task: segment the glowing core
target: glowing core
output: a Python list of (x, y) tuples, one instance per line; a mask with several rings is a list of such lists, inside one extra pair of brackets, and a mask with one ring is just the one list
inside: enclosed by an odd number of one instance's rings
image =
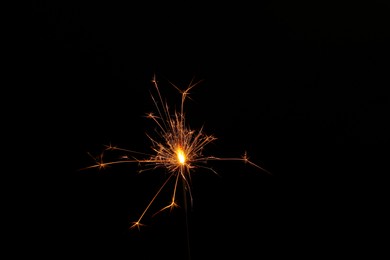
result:
[(180, 148), (178, 148), (177, 153), (178, 160), (181, 165), (184, 165), (186, 161), (186, 157), (182, 149)]

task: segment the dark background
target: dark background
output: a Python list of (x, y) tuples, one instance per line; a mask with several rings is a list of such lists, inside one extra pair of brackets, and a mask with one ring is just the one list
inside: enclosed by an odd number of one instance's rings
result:
[[(34, 195), (24, 213), (32, 220), (33, 232), (27, 232), (19, 237), (29, 243), (31, 253), (56, 259), (61, 256), (91, 258), (102, 256), (106, 259), (188, 259), (187, 241), (189, 240), (191, 259), (221, 259), (232, 256), (248, 259), (294, 256), (315, 258), (321, 256), (374, 254), (382, 245), (378, 237), (382, 234), (387, 192), (383, 178), (388, 174), (389, 98), (389, 4), (384, 1), (345, 4), (328, 2), (276, 1), (248, 4), (241, 3), (205, 4), (197, 2), (171, 4), (146, 2), (142, 5), (124, 2), (74, 1), (32, 4), (31, 17), (25, 24), (28, 32), (24, 46), (26, 53), (23, 65), (26, 90), (19, 96), (26, 103), (24, 127), (32, 138), (25, 138), (38, 161), (34, 170), (37, 174), (30, 178), (40, 184), (34, 187)], [(136, 164), (114, 166), (104, 171), (78, 169), (94, 164), (88, 152), (98, 156), (105, 144), (111, 143), (123, 148), (149, 153), (150, 143), (144, 132), (153, 133), (154, 124), (143, 116), (154, 109), (150, 94), (155, 73), (162, 92), (172, 107), (179, 104), (180, 96), (169, 83), (185, 88), (192, 79), (203, 80), (191, 93), (191, 99), (186, 104), (187, 121), (191, 128), (198, 129), (203, 125), (206, 133), (215, 135), (218, 139), (205, 150), (205, 154), (223, 157), (241, 157), (246, 150), (252, 160), (270, 171), (270, 175), (238, 162), (214, 162), (210, 164), (221, 176), (199, 168), (192, 176), (193, 208), (186, 211), (180, 189), (177, 197), (180, 208), (151, 217), (153, 213), (170, 202), (171, 186), (164, 191), (143, 220), (147, 227), (140, 230), (127, 230), (131, 222), (137, 219), (164, 180), (164, 170), (151, 171), (138, 175)]]

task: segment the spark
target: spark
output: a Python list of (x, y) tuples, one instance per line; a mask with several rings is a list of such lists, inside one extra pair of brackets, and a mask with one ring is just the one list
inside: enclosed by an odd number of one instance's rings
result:
[[(203, 155), (204, 148), (210, 143), (216, 140), (215, 136), (206, 134), (202, 127), (198, 130), (193, 130), (187, 125), (184, 110), (184, 104), (187, 98), (189, 98), (190, 91), (202, 81), (195, 82), (191, 81), (188, 87), (183, 91), (174, 84), (170, 82), (181, 94), (180, 110), (172, 113), (168, 104), (163, 98), (157, 83), (156, 74), (152, 80), (155, 92), (155, 95), (151, 94), (151, 98), (154, 104), (157, 113), (148, 113), (146, 117), (150, 119), (157, 125), (156, 131), (156, 137), (146, 134), (152, 144), (151, 153), (145, 153), (121, 148), (111, 145), (107, 145), (100, 155), (95, 158), (89, 154), (94, 160), (96, 164), (80, 169), (82, 170), (94, 168), (103, 169), (111, 165), (127, 163), (137, 163), (144, 166), (139, 172), (161, 168), (167, 170), (168, 176), (135, 222), (129, 228), (139, 228), (144, 225), (142, 221), (153, 203), (169, 182), (174, 182), (170, 203), (152, 215), (153, 216), (165, 210), (171, 209), (178, 207), (177, 200), (177, 191), (180, 181), (183, 185), (184, 190), (188, 193), (192, 207), (193, 199), (191, 189), (191, 174), (195, 168), (204, 168), (216, 174), (218, 174), (214, 169), (204, 164), (209, 161), (241, 161), (257, 168), (269, 174), (271, 174), (263, 168), (249, 160), (246, 152), (241, 158), (225, 158)], [(118, 151), (124, 153), (116, 160), (105, 162), (104, 160), (105, 154), (110, 151)]]
[(181, 165), (184, 165), (186, 161), (186, 157), (182, 149), (180, 148), (177, 149), (177, 154), (178, 160)]

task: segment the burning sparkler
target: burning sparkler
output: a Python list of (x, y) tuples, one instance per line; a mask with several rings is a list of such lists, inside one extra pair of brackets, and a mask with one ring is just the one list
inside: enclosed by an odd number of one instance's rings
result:
[[(250, 161), (245, 153), (241, 158), (222, 158), (211, 156), (203, 156), (203, 150), (206, 145), (216, 140), (215, 136), (204, 134), (203, 127), (196, 131), (189, 128), (186, 123), (184, 111), (184, 104), (189, 95), (189, 91), (199, 83), (191, 81), (189, 85), (184, 91), (172, 84), (181, 94), (181, 100), (180, 111), (175, 111), (172, 115), (167, 102), (164, 102), (157, 83), (156, 76), (154, 76), (152, 82), (156, 92), (156, 98), (152, 93), (151, 97), (156, 109), (156, 114), (151, 113), (147, 114), (148, 118), (153, 120), (157, 126), (157, 139), (153, 138), (147, 134), (152, 144), (152, 154), (148, 154), (116, 147), (109, 144), (97, 158), (91, 155), (90, 156), (95, 160), (95, 164), (83, 169), (96, 168), (102, 169), (109, 165), (127, 163), (138, 163), (148, 167), (142, 169), (141, 171), (163, 168), (169, 173), (167, 178), (136, 221), (132, 223), (131, 228), (142, 226), (141, 222), (150, 207), (162, 190), (170, 181), (174, 182), (171, 201), (168, 205), (160, 209), (155, 215), (160, 212), (177, 206), (176, 201), (177, 189), (180, 181), (184, 184), (184, 189), (188, 194), (192, 205), (193, 201), (190, 183), (191, 171), (196, 168), (204, 168), (218, 174), (213, 168), (204, 165), (206, 162), (214, 160), (221, 161), (241, 161), (249, 164), (265, 172), (269, 173), (268, 171), (256, 164)], [(106, 162), (104, 160), (105, 153), (114, 150), (126, 153), (127, 155), (121, 157), (117, 160)], [(145, 158), (137, 158), (141, 156)]]

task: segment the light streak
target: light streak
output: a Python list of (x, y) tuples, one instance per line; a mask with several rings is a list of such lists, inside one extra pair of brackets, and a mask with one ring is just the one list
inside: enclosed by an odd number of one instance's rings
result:
[[(152, 119), (157, 126), (156, 138), (146, 134), (152, 144), (152, 154), (144, 153), (108, 145), (97, 158), (89, 154), (94, 160), (96, 164), (80, 169), (83, 170), (93, 168), (103, 169), (107, 166), (111, 165), (127, 163), (137, 163), (146, 166), (140, 172), (162, 168), (168, 172), (168, 176), (136, 221), (132, 222), (131, 228), (143, 226), (141, 222), (155, 200), (169, 182), (174, 182), (170, 203), (156, 212), (153, 216), (167, 209), (172, 209), (177, 206), (176, 200), (179, 181), (183, 184), (184, 190), (188, 192), (192, 206), (193, 200), (191, 189), (191, 172), (197, 168), (203, 168), (218, 174), (214, 169), (204, 164), (209, 161), (241, 161), (270, 174), (267, 170), (250, 161), (246, 153), (240, 158), (225, 158), (203, 155), (203, 151), (206, 145), (216, 140), (215, 136), (206, 134), (202, 127), (198, 130), (193, 130), (187, 126), (184, 110), (184, 104), (190, 93), (191, 89), (200, 83), (191, 81), (188, 87), (183, 91), (171, 83), (181, 94), (181, 98), (180, 111), (171, 112), (167, 102), (164, 102), (157, 83), (156, 76), (154, 76), (152, 82), (156, 92), (155, 96), (151, 93), (151, 97), (155, 106), (156, 114), (152, 113), (147, 114), (147, 118)], [(117, 160), (105, 162), (103, 159), (107, 151), (114, 151), (114, 150), (126, 153)]]

